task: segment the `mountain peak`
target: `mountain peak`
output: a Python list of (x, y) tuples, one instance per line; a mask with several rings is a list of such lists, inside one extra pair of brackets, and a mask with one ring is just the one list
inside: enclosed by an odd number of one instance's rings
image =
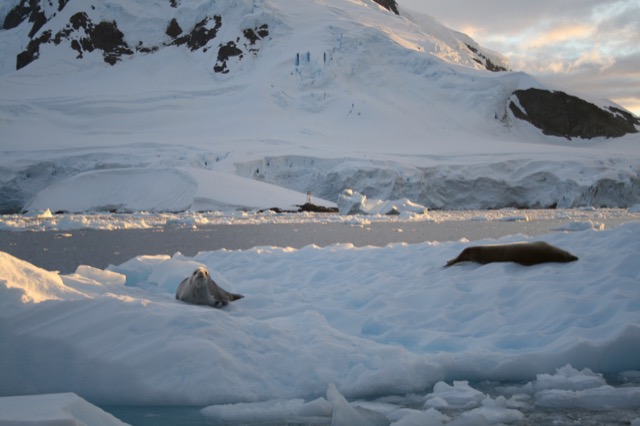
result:
[[(159, 81), (171, 80), (171, 87), (181, 91), (179, 85), (197, 81), (199, 85), (188, 90), (214, 87), (222, 94), (234, 87), (247, 87), (256, 115), (273, 115), (274, 104), (284, 120), (294, 112), (313, 122), (312, 116), (325, 112), (332, 122), (346, 120), (355, 127), (355, 119), (365, 114), (375, 122), (383, 120), (409, 121), (410, 140), (422, 137), (426, 129), (447, 135), (450, 128), (463, 128), (475, 135), (481, 127), (491, 134), (496, 126), (511, 134), (519, 131), (518, 123), (526, 121), (549, 135), (585, 138), (618, 136), (636, 130), (635, 118), (607, 102), (595, 107), (604, 112), (601, 126), (576, 126), (577, 131), (558, 131), (549, 127), (548, 120), (534, 119), (538, 104), (544, 105), (546, 96), (526, 97), (528, 88), (551, 92), (527, 73), (510, 73), (507, 58), (481, 46), (469, 36), (447, 28), (431, 17), (400, 8), (395, 0), (382, 0), (303, 2), (296, 0), (233, 0), (218, 2), (199, 0), (158, 2), (151, 9), (144, 0), (117, 0), (107, 3), (95, 3), (79, 0), (16, 0), (0, 7), (0, 14), (5, 30), (0, 32), (0, 75), (23, 72), (49, 81), (54, 73), (94, 74), (99, 69), (104, 75), (124, 77), (149, 91), (166, 91)], [(327, 125), (305, 130), (309, 135), (326, 133)], [(87, 78), (85, 83), (92, 92), (96, 90), (93, 79)], [(163, 79), (148, 79), (148, 69)], [(394, 130), (390, 128), (380, 133), (392, 138)], [(570, 108), (582, 108), (581, 104), (573, 102)], [(581, 114), (571, 114), (571, 123)], [(233, 102), (243, 102), (238, 96)]]
[[(224, 24), (223, 33), (230, 33), (225, 29), (238, 23), (233, 20), (241, 16), (255, 15), (259, 9), (263, 15), (273, 14), (277, 8), (286, 11), (287, 6), (277, 6), (265, 0), (256, 3), (241, 0), (223, 5), (204, 3), (195, 8), (173, 0), (167, 4), (154, 6), (154, 14), (148, 14), (148, 8), (136, 3), (110, 6), (60, 0), (55, 5), (49, 1), (21, 0), (4, 15), (3, 29), (10, 30), (20, 27), (29, 30), (21, 32), (23, 49), (15, 55), (15, 69), (20, 69), (41, 58), (41, 49), (44, 45), (73, 51), (76, 59), (83, 59), (86, 53), (97, 51), (102, 53), (104, 61), (112, 65), (123, 59), (132, 57), (139, 53), (152, 53), (169, 46), (187, 46), (191, 51), (217, 49), (217, 62), (212, 68), (214, 72), (225, 73), (230, 72), (226, 63), (230, 57), (241, 58), (258, 50), (258, 42), (270, 34), (266, 15), (261, 23), (257, 18), (254, 24), (239, 28), (242, 37), (218, 37), (218, 33)], [(432, 39), (431, 45), (419, 47), (445, 60), (472, 67), (481, 67), (492, 71), (507, 70), (506, 58), (482, 48), (466, 35), (451, 31), (433, 21), (424, 26), (424, 22), (409, 16), (403, 16), (408, 23), (418, 26), (420, 31)], [(396, 15), (401, 15), (396, 0), (369, 0), (359, 5), (364, 6), (376, 4)], [(334, 18), (340, 20), (348, 16), (358, 21), (352, 10), (344, 8), (332, 7), (338, 11)], [(359, 19), (363, 25), (369, 25), (370, 18)], [(224, 15), (234, 15), (230, 19)], [(159, 36), (159, 28), (164, 32)]]

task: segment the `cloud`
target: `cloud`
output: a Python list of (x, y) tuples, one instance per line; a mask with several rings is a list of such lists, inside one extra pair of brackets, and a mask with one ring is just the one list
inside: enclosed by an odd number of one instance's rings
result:
[(573, 23), (564, 25), (544, 31), (535, 31), (534, 35), (521, 47), (524, 49), (533, 49), (544, 48), (559, 43), (574, 42), (572, 41), (587, 39), (593, 36), (596, 29), (594, 25), (580, 24), (575, 24)]
[(570, 73), (556, 73), (550, 72), (538, 74), (538, 78), (544, 82), (559, 90), (572, 91), (581, 96), (596, 99), (609, 99), (640, 116), (640, 66), (640, 52), (633, 55), (617, 58), (615, 63), (607, 69), (599, 71), (584, 69)]
[(423, 0), (398, 0), (399, 6), (425, 13), (446, 25), (469, 35), (482, 45), (505, 55), (510, 61), (512, 69), (528, 72), (556, 84), (563, 84), (567, 91), (575, 90), (598, 97), (610, 98), (640, 116), (640, 32), (640, 2), (636, 0), (538, 0), (534, 2), (515, 2), (511, 0), (450, 0), (438, 2), (427, 2)]
[(596, 45), (591, 51), (584, 52), (573, 62), (568, 70), (570, 73), (583, 68), (590, 68), (594, 66), (601, 71), (603, 71), (614, 65), (615, 59), (611, 56), (604, 54), (600, 46)]
[(555, 55), (550, 55), (547, 49), (530, 49), (521, 54), (515, 53), (509, 54), (512, 69), (524, 70), (530, 73), (541, 74), (572, 74), (584, 72), (589, 72), (600, 73), (605, 71), (615, 65), (616, 61), (615, 57), (606, 53), (598, 43), (591, 50), (564, 52), (562, 47), (556, 46)]

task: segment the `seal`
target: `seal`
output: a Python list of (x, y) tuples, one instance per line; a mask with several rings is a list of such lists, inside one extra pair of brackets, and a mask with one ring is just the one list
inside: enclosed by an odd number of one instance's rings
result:
[(508, 244), (501, 244), (466, 247), (457, 257), (448, 261), (444, 267), (448, 267), (457, 263), (465, 261), (470, 261), (482, 264), (486, 264), (494, 262), (513, 262), (527, 266), (550, 262), (570, 262), (578, 260), (578, 257), (564, 250), (542, 241), (534, 242), (523, 242)]
[(176, 299), (193, 304), (202, 305), (206, 305), (218, 308), (228, 305), (229, 302), (243, 298), (245, 296), (228, 292), (217, 285), (210, 276), (209, 272), (204, 267), (199, 267), (193, 272), (191, 276), (184, 279), (179, 285), (176, 292)]

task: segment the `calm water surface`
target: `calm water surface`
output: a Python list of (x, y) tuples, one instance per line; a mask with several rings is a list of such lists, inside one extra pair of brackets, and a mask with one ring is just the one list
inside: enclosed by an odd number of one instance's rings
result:
[[(110, 265), (118, 265), (140, 255), (173, 254), (180, 252), (186, 256), (192, 256), (201, 251), (212, 251), (221, 249), (244, 250), (259, 246), (271, 246), (299, 248), (312, 244), (322, 247), (338, 243), (350, 243), (358, 247), (367, 246), (383, 246), (393, 243), (407, 243), (412, 244), (430, 241), (455, 241), (464, 238), (469, 240), (492, 239), (518, 234), (529, 236), (540, 236), (571, 224), (573, 220), (555, 218), (524, 221), (483, 221), (455, 220), (440, 222), (417, 222), (405, 221), (375, 222), (364, 225), (340, 223), (313, 223), (200, 226), (196, 228), (176, 225), (170, 225), (149, 229), (117, 230), (85, 230), (32, 232), (0, 231), (0, 250), (47, 270), (57, 270), (64, 274), (75, 272), (78, 265), (89, 265), (103, 269)], [(597, 222), (607, 229), (636, 219), (632, 216), (599, 217)]]

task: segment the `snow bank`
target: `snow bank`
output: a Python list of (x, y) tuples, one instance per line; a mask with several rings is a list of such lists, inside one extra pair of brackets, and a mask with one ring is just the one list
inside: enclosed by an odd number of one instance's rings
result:
[(407, 199), (391, 201), (373, 200), (368, 200), (367, 197), (350, 189), (346, 189), (340, 195), (338, 199), (338, 206), (340, 214), (347, 215), (357, 214), (376, 215), (399, 215), (424, 214), (428, 211), (425, 207), (414, 203)]
[[(601, 409), (638, 407), (638, 386), (615, 387), (599, 374), (621, 375), (640, 368), (636, 354), (640, 349), (638, 268), (636, 260), (640, 252), (640, 224), (632, 223), (607, 231), (587, 230), (546, 235), (545, 240), (579, 255), (579, 262), (528, 267), (509, 264), (442, 266), (465, 246), (463, 242), (356, 248), (348, 244), (297, 249), (259, 247), (245, 251), (202, 252), (195, 256), (141, 256), (105, 271), (81, 266), (75, 274), (59, 276), (3, 254), (0, 293), (0, 395), (73, 392), (97, 404), (214, 405), (205, 412), (215, 417), (243, 419), (254, 415), (326, 418), (329, 410), (351, 419), (380, 418), (411, 424), (411, 419), (437, 418), (437, 412), (450, 417), (453, 409), (491, 424), (513, 422), (529, 407), (595, 407)], [(178, 283), (198, 266), (207, 266), (224, 287), (247, 296), (222, 310), (184, 304), (173, 298)], [(358, 399), (411, 394), (423, 396), (407, 410), (406, 401), (368, 405)], [(487, 381), (530, 383), (489, 395), (469, 383)], [(54, 294), (41, 301), (23, 294)]]
[[(125, 212), (150, 211), (148, 212), (250, 209), (277, 207), (285, 209), (304, 203), (307, 195), (265, 183), (253, 181), (232, 174), (198, 169), (176, 169), (128, 168), (95, 171), (80, 173), (66, 180), (60, 181), (37, 193), (24, 209), (31, 211), (106, 212), (110, 211)], [(333, 203), (323, 200), (317, 200), (327, 206), (333, 206)]]
[(39, 303), (54, 300), (73, 300), (88, 297), (84, 294), (65, 285), (61, 277), (55, 272), (45, 271), (17, 258), (13, 257), (6, 253), (0, 251), (0, 281), (3, 285), (3, 297), (7, 299), (0, 317), (16, 311), (21, 304), (30, 303)]
[(29, 396), (0, 397), (0, 424), (7, 425), (68, 426), (84, 425), (99, 426), (119, 426), (125, 424), (110, 414), (91, 404), (73, 393), (66, 393), (62, 394), (56, 394)]
[(183, 210), (190, 208), (197, 187), (196, 182), (187, 175), (174, 169), (112, 169), (82, 173), (52, 185), (37, 194), (26, 206), (25, 210), (45, 210), (78, 212), (91, 211), (150, 211)]

